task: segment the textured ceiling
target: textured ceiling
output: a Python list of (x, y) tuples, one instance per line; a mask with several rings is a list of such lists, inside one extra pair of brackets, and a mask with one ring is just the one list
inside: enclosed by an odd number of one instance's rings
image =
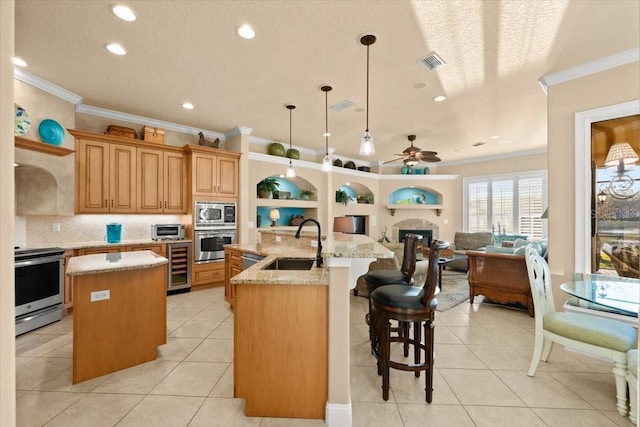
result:
[[(370, 47), (370, 126), (376, 148), (376, 156), (362, 160), (388, 160), (408, 146), (407, 134), (417, 134), (415, 144), (425, 150), (437, 151), (444, 162), (546, 147), (546, 98), (538, 83), (539, 77), (640, 46), (640, 1), (626, 1), (323, 1), (125, 1), (139, 16), (135, 23), (120, 21), (109, 11), (113, 1), (16, 1), (15, 54), (28, 62), (27, 71), (82, 96), (84, 104), (220, 132), (239, 126), (253, 127), (253, 136), (289, 142), (289, 113), (284, 104), (293, 103), (293, 144), (314, 149), (324, 148), (325, 101), (320, 86), (330, 84), (329, 106), (348, 99), (356, 104), (339, 112), (329, 111), (330, 144), (339, 155), (357, 158), (360, 138), (365, 130), (366, 80), (366, 49), (358, 40), (364, 34), (375, 34), (379, 40)], [(416, 62), (435, 50), (448, 64), (436, 71), (427, 71)], [(235, 34), (236, 28), (248, 22), (258, 32), (254, 40), (243, 40)], [(119, 42), (129, 53), (119, 58), (104, 50), (105, 43)], [(434, 103), (432, 97), (447, 94), (446, 102)], [(187, 100), (196, 106), (189, 112), (180, 105)], [(488, 143), (478, 148), (471, 145), (480, 141)]]

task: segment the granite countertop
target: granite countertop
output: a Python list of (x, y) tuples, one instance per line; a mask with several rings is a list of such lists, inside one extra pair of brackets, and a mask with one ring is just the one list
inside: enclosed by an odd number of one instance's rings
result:
[(136, 240), (123, 240), (118, 243), (108, 243), (104, 241), (78, 242), (60, 243), (44, 245), (26, 246), (29, 248), (39, 248), (57, 247), (68, 250), (108, 247), (114, 247), (134, 245), (152, 245), (157, 244), (180, 243), (188, 243), (193, 241), (189, 239), (175, 240), (163, 240), (157, 241), (150, 239), (140, 239)]
[[(309, 270), (261, 270), (277, 258), (300, 258), (315, 259), (317, 251), (313, 248), (303, 249), (279, 245), (265, 245), (259, 244), (237, 244), (224, 246), (265, 256), (266, 258), (230, 279), (232, 284), (278, 284), (301, 285), (329, 285), (329, 273), (326, 267), (318, 268), (314, 266)], [(323, 242), (322, 256), (326, 259), (331, 257), (340, 258), (390, 258), (394, 256), (393, 252), (366, 236), (362, 235), (347, 235), (339, 233), (335, 233)]]
[(151, 268), (169, 263), (167, 259), (149, 250), (141, 251), (101, 254), (96, 254), (71, 257), (68, 262), (66, 273), (69, 276), (77, 276), (106, 273), (120, 271)]

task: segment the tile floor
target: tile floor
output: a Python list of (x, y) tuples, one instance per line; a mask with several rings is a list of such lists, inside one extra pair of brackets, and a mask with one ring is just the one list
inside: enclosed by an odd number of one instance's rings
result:
[[(416, 379), (411, 372), (391, 371), (391, 394), (388, 403), (381, 399), (381, 379), (377, 376), (374, 358), (370, 355), (364, 316), (367, 299), (351, 296), (351, 394), (353, 406), (353, 427), (398, 426), (409, 427), (426, 425), (453, 426), (630, 426), (628, 418), (619, 416), (615, 409), (615, 386), (610, 364), (598, 360), (566, 352), (560, 347), (555, 348), (548, 363), (541, 363), (534, 378), (526, 376), (533, 345), (533, 320), (524, 312), (478, 303), (464, 303), (453, 309), (437, 314), (434, 400), (431, 405), (424, 402), (424, 377)], [(264, 419), (244, 417), (244, 400), (233, 398), (233, 314), (224, 301), (222, 287), (168, 297), (168, 343), (160, 348), (157, 360), (75, 385), (71, 385), (72, 316), (66, 316), (62, 321), (21, 336), (16, 339), (17, 401), (18, 426), (155, 426), (208, 426), (324, 426), (321, 420)]]

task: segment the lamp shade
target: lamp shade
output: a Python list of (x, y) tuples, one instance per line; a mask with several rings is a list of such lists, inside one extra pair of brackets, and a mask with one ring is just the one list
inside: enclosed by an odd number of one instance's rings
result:
[(614, 143), (609, 149), (605, 162), (605, 166), (610, 167), (614, 167), (620, 164), (631, 164), (637, 162), (639, 158), (638, 154), (634, 150), (628, 142), (621, 142), (617, 143)]
[(276, 221), (280, 219), (279, 209), (271, 209), (269, 216), (269, 217), (272, 221)]
[(355, 221), (354, 217), (343, 217), (334, 217), (333, 230), (334, 232), (349, 233), (355, 233), (356, 230), (355, 225)]

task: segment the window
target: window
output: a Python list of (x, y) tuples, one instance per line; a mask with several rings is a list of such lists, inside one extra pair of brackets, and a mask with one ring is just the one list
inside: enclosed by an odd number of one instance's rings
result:
[(491, 231), (498, 233), (527, 235), (531, 239), (539, 239), (544, 237), (546, 231), (541, 216), (547, 204), (546, 177), (546, 170), (526, 173), (470, 177), (464, 179), (464, 214), (465, 228), (468, 232)]

